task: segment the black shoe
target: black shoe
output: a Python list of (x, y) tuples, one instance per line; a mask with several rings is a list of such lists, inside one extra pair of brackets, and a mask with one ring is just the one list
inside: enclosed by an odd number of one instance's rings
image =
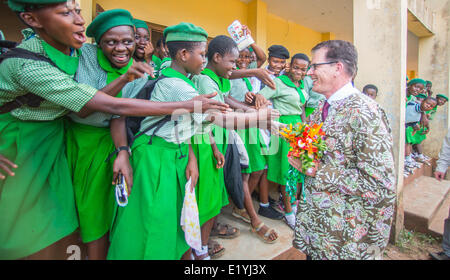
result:
[(281, 220), (284, 216), (284, 215), (271, 207), (263, 207), (261, 205), (258, 211), (258, 214), (264, 217), (275, 220)]
[(450, 257), (448, 256), (443, 252), (438, 252), (440, 253), (430, 253), (430, 256), (435, 260), (450, 260)]

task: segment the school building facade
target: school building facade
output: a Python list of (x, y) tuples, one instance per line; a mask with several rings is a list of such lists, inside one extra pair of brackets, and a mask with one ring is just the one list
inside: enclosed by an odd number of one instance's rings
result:
[[(402, 194), (403, 180), (405, 129), (404, 125), (406, 80), (407, 76), (411, 79), (417, 77), (432, 81), (434, 93), (449, 96), (450, 58), (449, 42), (450, 38), (450, 0), (261, 0), (126, 0), (80, 0), (83, 15), (88, 25), (96, 15), (104, 10), (123, 8), (129, 10), (135, 18), (146, 21), (152, 30), (152, 41), (156, 43), (165, 27), (182, 22), (191, 22), (204, 28), (212, 38), (218, 35), (228, 34), (227, 27), (236, 19), (249, 27), (257, 44), (265, 50), (272, 44), (281, 44), (287, 47), (292, 54), (300, 52), (310, 55), (313, 47), (322, 41), (332, 39), (346, 40), (354, 43), (359, 53), (359, 69), (355, 84), (360, 89), (368, 83), (377, 85), (380, 91), (377, 101), (384, 107), (390, 120), (395, 142), (394, 146), (398, 181), (398, 193)], [(444, 138), (450, 125), (448, 103), (444, 108), (440, 108), (431, 125), (431, 131), (425, 143), (425, 154), (437, 159)], [(0, 8), (1, 28), (9, 40), (20, 40), (20, 30), (24, 27), (1, 1)], [(395, 233), (397, 236), (403, 224), (403, 208), (402, 195), (398, 195), (398, 210)]]

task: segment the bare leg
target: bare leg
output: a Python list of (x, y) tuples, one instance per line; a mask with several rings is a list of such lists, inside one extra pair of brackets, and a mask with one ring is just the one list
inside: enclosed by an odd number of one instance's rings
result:
[(85, 244), (87, 245), (88, 259), (91, 260), (106, 260), (109, 246), (109, 233), (108, 233), (99, 239), (92, 242)]
[[(83, 251), (84, 247), (80, 239), (79, 232), (74, 232), (74, 233), (58, 241), (51, 245), (32, 255), (26, 257), (21, 260), (68, 260), (66, 259), (80, 260), (85, 259), (85, 252)], [(72, 251), (68, 250), (72, 246), (73, 246), (81, 251)]]
[(184, 254), (183, 255), (181, 259), (182, 260), (192, 260), (191, 256), (192, 252), (192, 250), (190, 247), (189, 250)]
[[(262, 222), (255, 210), (254, 207), (249, 190), (248, 183), (245, 183), (246, 182), (245, 177), (249, 177), (249, 174), (242, 174), (244, 183), (244, 204), (246, 210), (250, 218), (251, 222), (253, 228), (257, 228)], [(265, 226), (257, 233), (262, 236), (267, 232), (269, 228)], [(270, 240), (274, 240), (278, 238), (278, 234), (276, 232), (272, 232), (270, 235)]]
[(260, 192), (259, 194), (261, 203), (265, 204), (269, 203), (269, 182), (267, 179), (267, 170), (264, 170), (260, 176), (261, 176), (259, 184)]
[(252, 194), (256, 188), (260, 183), (261, 179), (262, 181), (262, 176), (264, 171), (257, 171), (259, 172), (254, 172), (250, 174), (249, 183), (249, 188), (250, 194)]
[(286, 188), (285, 186), (281, 186), (281, 191), (285, 208), (285, 212), (287, 213), (291, 213), (292, 211), (291, 201), (291, 197), (286, 193)]

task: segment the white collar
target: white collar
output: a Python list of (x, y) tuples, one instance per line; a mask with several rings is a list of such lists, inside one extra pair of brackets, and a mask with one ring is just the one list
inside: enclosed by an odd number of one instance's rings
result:
[(344, 86), (336, 92), (330, 97), (327, 100), (330, 104), (344, 99), (355, 93), (358, 93), (358, 90), (353, 86), (351, 82), (350, 82)]

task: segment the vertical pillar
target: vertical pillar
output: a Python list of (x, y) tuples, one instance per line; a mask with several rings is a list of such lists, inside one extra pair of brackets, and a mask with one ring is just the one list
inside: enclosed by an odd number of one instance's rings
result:
[(252, 0), (248, 5), (248, 26), (252, 32), (252, 36), (258, 45), (263, 49), (267, 49), (267, 4), (261, 0)]
[(388, 116), (394, 139), (394, 151), (397, 182), (397, 191), (396, 214), (391, 232), (392, 236), (391, 241), (396, 240), (403, 228), (404, 215), (403, 198), (402, 192), (403, 186), (404, 153), (405, 137), (405, 112), (407, 53), (407, 0), (392, 1), (388, 0), (353, 0), (354, 12), (354, 42), (359, 54), (359, 69), (355, 84), (360, 90), (365, 85), (370, 83), (378, 86), (380, 93), (377, 101), (382, 105)]

